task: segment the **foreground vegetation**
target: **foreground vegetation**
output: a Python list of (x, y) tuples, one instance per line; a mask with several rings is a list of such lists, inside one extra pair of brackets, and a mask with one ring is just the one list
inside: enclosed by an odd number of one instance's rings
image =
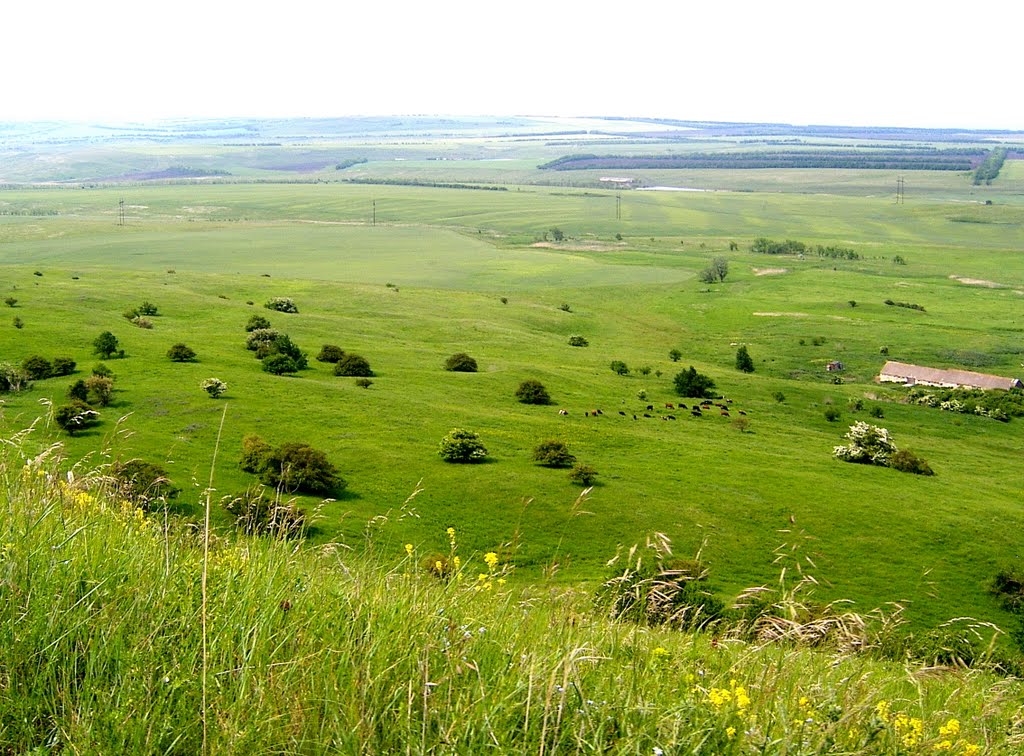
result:
[[(782, 591), (762, 605), (776, 632), (734, 639), (727, 631), (689, 633), (603, 617), (610, 605), (548, 582), (525, 584), (509, 566), (510, 551), (481, 554), (464, 548), (457, 525), (415, 544), (396, 539), (395, 523), (409, 514), (411, 502), (368, 525), (361, 555), (339, 544), (213, 535), (159, 511), (148, 514), (113, 492), (106, 469), (79, 464), (68, 473), (54, 448), (26, 458), (25, 434), (3, 444), (0, 472), (4, 509), (0, 527), (0, 747), (4, 753), (508, 753), (725, 754), (800, 753), (861, 754), (1012, 754), (1024, 744), (1022, 685), (960, 666), (884, 661), (885, 622), (868, 633), (849, 615), (829, 633), (802, 633), (813, 625), (790, 621), (805, 606)], [(444, 575), (432, 567), (444, 559)]]

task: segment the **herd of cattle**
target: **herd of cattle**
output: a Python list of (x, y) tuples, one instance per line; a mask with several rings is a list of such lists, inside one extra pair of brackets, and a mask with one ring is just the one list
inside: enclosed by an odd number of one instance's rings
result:
[[(733, 400), (720, 396), (718, 401), (704, 400), (689, 407), (685, 404), (665, 403), (664, 410), (688, 411), (692, 417), (701, 417), (706, 413), (713, 413), (716, 409), (721, 417), (731, 417), (730, 411)], [(632, 413), (632, 420), (637, 421), (640, 417), (651, 419), (655, 418), (672, 422), (678, 418), (673, 414), (650, 414), (656, 410), (654, 404), (648, 404), (645, 411), (640, 415)], [(582, 412), (584, 417), (597, 417), (605, 415), (601, 409), (593, 409)], [(560, 416), (569, 416), (570, 412), (564, 408), (557, 411)], [(629, 418), (631, 414), (619, 409), (618, 415)], [(747, 414), (744, 410), (735, 410), (736, 414), (743, 416)]]

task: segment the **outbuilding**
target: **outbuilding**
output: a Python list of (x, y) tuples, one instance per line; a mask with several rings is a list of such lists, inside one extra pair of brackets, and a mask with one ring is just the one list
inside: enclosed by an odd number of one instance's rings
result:
[(920, 385), (947, 388), (1008, 389), (1022, 387), (1022, 382), (1018, 379), (955, 369), (939, 369), (892, 361), (887, 361), (880, 372), (877, 381), (903, 384), (909, 386)]

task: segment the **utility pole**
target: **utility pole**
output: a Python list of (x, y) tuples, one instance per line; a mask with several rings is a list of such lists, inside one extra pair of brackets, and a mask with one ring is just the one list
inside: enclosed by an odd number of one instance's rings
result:
[(372, 200), (372, 224), (374, 227), (376, 223), (375, 218), (376, 220), (376, 205), (375, 200), (376, 199)]
[(897, 185), (896, 204), (904, 204), (904, 180), (902, 176), (897, 179)]
[(621, 195), (617, 194), (616, 197), (616, 220), (621, 220)]
[(122, 197), (119, 201), (119, 221), (118, 226), (125, 226), (124, 201)]

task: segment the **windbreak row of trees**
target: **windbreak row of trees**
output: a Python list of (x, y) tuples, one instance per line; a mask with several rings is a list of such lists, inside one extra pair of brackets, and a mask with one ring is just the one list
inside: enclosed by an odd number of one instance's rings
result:
[(860, 256), (854, 249), (834, 246), (808, 245), (799, 241), (789, 239), (782, 241), (778, 241), (760, 237), (751, 245), (751, 251), (756, 253), (773, 255), (790, 254), (815, 254), (820, 257), (835, 259), (860, 260)]
[(973, 181), (974, 185), (989, 184), (997, 177), (1003, 165), (1008, 153), (1007, 147), (994, 148), (976, 170)]
[(679, 154), (637, 156), (581, 154), (564, 156), (538, 166), (542, 170), (626, 169), (747, 169), (792, 168), (939, 170), (970, 171), (986, 154), (986, 150), (974, 148), (958, 148), (943, 150), (924, 148), (905, 148), (900, 150), (799, 149), (704, 153), (699, 152)]

